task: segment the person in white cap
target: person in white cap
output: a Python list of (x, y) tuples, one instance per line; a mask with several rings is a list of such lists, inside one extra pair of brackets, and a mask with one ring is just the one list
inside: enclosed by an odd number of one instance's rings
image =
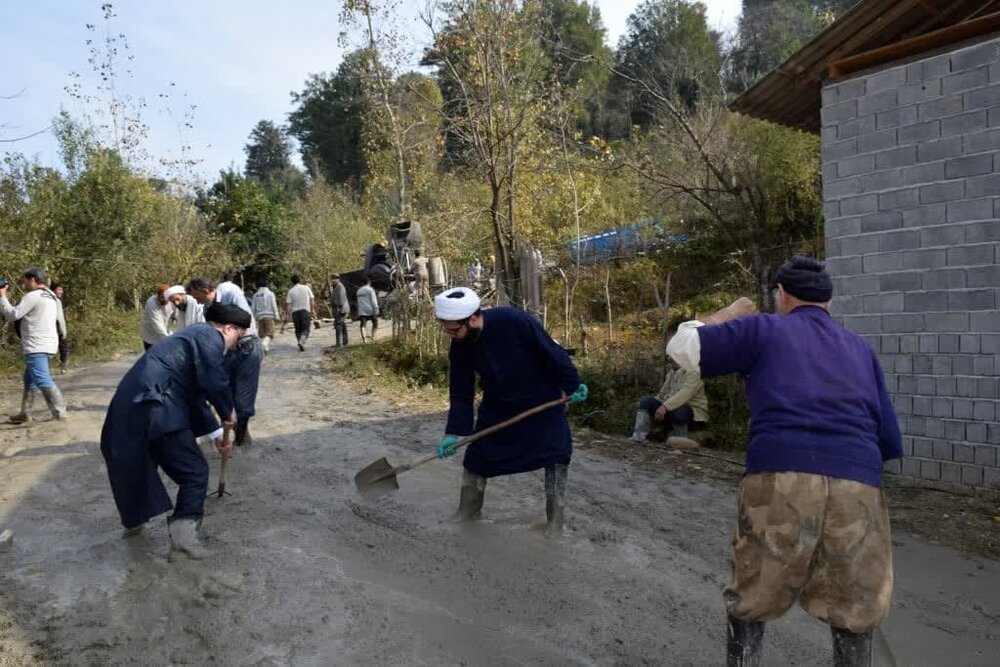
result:
[(164, 292), (164, 296), (173, 304), (174, 310), (171, 320), (173, 324), (174, 331), (179, 331), (193, 324), (205, 321), (202, 306), (191, 296), (187, 294), (183, 285), (173, 285)]
[[(481, 310), (479, 297), (470, 288), (456, 287), (435, 297), (435, 313), (443, 330), (452, 340), (449, 351), (450, 371), (450, 406), (445, 436), (438, 446), (438, 457), (453, 456), (458, 438), (484, 429), (543, 403), (569, 395), (571, 403), (586, 400), (588, 390), (565, 350), (552, 340), (535, 317), (519, 309), (504, 307)], [(549, 530), (562, 530), (568, 465), (572, 454), (572, 439), (564, 408), (559, 407), (544, 411), (470, 445), (463, 459), (463, 477), (458, 515), (465, 521), (480, 518), (487, 478), (545, 468), (546, 516)], [(477, 413), (473, 415), (477, 373), (484, 391)]]

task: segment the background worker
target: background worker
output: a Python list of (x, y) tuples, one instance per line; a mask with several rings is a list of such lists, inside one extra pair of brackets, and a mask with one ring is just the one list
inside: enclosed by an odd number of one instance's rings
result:
[(264, 353), (268, 354), (275, 332), (275, 323), (279, 316), (279, 311), (275, 294), (270, 288), (269, 281), (263, 280), (251, 300), (251, 307), (254, 319), (257, 324), (259, 336)]
[(61, 392), (50, 375), (49, 358), (58, 352), (58, 336), (57, 323), (61, 311), (57, 297), (46, 287), (47, 277), (42, 268), (32, 267), (24, 271), (21, 278), (21, 285), (25, 293), (16, 307), (12, 305), (7, 298), (8, 282), (0, 278), (0, 313), (10, 322), (14, 323), (20, 337), (25, 366), (21, 412), (9, 418), (11, 423), (19, 424), (29, 421), (35, 388), (40, 390), (54, 419), (60, 420), (66, 417), (66, 406)]
[[(519, 309), (504, 307), (480, 311), (480, 298), (469, 288), (457, 287), (435, 296), (435, 314), (443, 330), (451, 339), (449, 351), (450, 403), (446, 433), (438, 448), (439, 458), (454, 455), (459, 436), (466, 436), (498, 423), (529, 409), (567, 395), (572, 395), (571, 403), (585, 400), (588, 392), (566, 351), (553, 341), (534, 317)], [(572, 453), (572, 440), (564, 408), (560, 406), (539, 413), (470, 445), (465, 453), (458, 515), (465, 521), (480, 518), (487, 478), (545, 468), (546, 524), (553, 531), (562, 530), (568, 467)], [(484, 391), (476, 414), (475, 408), (476, 374)]]
[(209, 279), (202, 277), (191, 278), (187, 286), (187, 292), (205, 307), (213, 303), (237, 306), (251, 316), (250, 324), (236, 346), (226, 356), (225, 361), (237, 414), (234, 445), (238, 446), (249, 445), (253, 442), (248, 427), (249, 421), (255, 413), (255, 405), (259, 384), (260, 370), (263, 358), (263, 352), (252, 315), (252, 311), (241, 288), (231, 281), (231, 275), (225, 275), (225, 280), (216, 286)]
[(60, 364), (60, 374), (65, 374), (68, 368), (68, 338), (63, 299), (64, 289), (61, 283), (53, 282), (50, 287), (51, 290), (58, 300), (59, 305), (57, 321), (59, 341), (58, 346), (58, 352)]
[[(169, 558), (202, 559), (208, 554), (199, 543), (197, 533), (202, 518), (209, 477), (208, 464), (196, 440), (197, 436), (210, 435), (221, 453), (228, 447), (223, 432), (208, 406), (212, 405), (221, 419), (230, 424), (236, 419), (224, 358), (226, 351), (234, 347), (251, 323), (250, 315), (236, 306), (212, 303), (206, 309), (207, 323), (194, 324), (165, 339), (143, 355), (121, 380), (109, 406), (101, 433), (101, 450), (107, 466), (109, 480), (126, 537), (139, 532), (148, 520), (175, 507), (168, 523), (171, 545)], [(176, 506), (172, 505), (159, 475), (160, 468), (178, 486)]]
[(797, 255), (777, 271), (777, 315), (757, 314), (751, 300), (742, 298), (704, 320), (682, 323), (666, 349), (681, 367), (709, 377), (738, 373), (744, 377), (751, 417), (745, 476), (741, 482), (737, 526), (732, 549), (732, 577), (723, 594), (729, 616), (727, 628), (728, 665), (757, 665), (761, 660), (764, 622), (781, 617), (797, 600), (809, 614), (831, 625), (835, 665), (870, 665), (873, 657), (872, 631), (887, 615), (893, 587), (892, 548), (887, 504), (881, 487), (883, 462), (903, 456), (899, 428), (878, 360), (868, 342), (846, 329), (828, 314), (833, 285), (822, 263)]
[(309, 285), (300, 282), (300, 277), (296, 274), (291, 277), (292, 287), (288, 292), (286, 298), (286, 306), (287, 318), (293, 322), (298, 347), (300, 351), (304, 351), (309, 335), (312, 318), (315, 314), (315, 302), (314, 295)]
[(346, 347), (348, 344), (348, 332), (346, 323), (346, 319), (350, 312), (350, 305), (347, 295), (346, 288), (340, 279), (340, 274), (336, 273), (331, 275), (330, 302), (330, 308), (334, 322), (335, 338), (335, 347)]
[(631, 440), (642, 443), (649, 434), (654, 423), (665, 423), (670, 427), (672, 435), (687, 437), (689, 428), (699, 429), (704, 427), (708, 419), (708, 402), (703, 381), (697, 372), (680, 369), (673, 360), (668, 360), (669, 371), (657, 395), (644, 397), (640, 399)]
[(428, 265), (428, 259), (422, 256), (421, 250), (414, 250), (413, 268), (415, 283), (415, 289), (418, 300), (430, 299), (430, 286), (429, 288), (430, 279)]
[(363, 279), (363, 284), (358, 290), (356, 294), (357, 310), (362, 342), (365, 342), (365, 322), (371, 322), (371, 340), (374, 341), (375, 334), (378, 324), (379, 306), (377, 296), (369, 278), (366, 275)]
[(197, 323), (205, 321), (202, 306), (191, 296), (187, 294), (184, 285), (174, 285), (167, 289), (164, 294), (174, 307), (172, 318), (174, 331), (178, 331)]
[(170, 335), (168, 325), (173, 312), (173, 306), (166, 297), (165, 292), (171, 287), (166, 284), (161, 284), (156, 287), (156, 292), (146, 300), (140, 322), (140, 335), (146, 351), (161, 340)]

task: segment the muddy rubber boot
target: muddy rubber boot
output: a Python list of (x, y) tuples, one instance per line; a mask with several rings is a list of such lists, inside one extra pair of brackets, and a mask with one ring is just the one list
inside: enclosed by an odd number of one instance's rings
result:
[(671, 437), (686, 438), (688, 437), (688, 433), (689, 431), (687, 422), (682, 424), (673, 424), (672, 426)]
[(728, 615), (727, 624), (727, 667), (758, 667), (762, 662), (764, 626), (764, 622), (750, 621), (744, 621)]
[(192, 518), (180, 518), (168, 522), (168, 529), (171, 545), (167, 561), (174, 562), (185, 559), (194, 560), (202, 560), (210, 555), (207, 549), (200, 545), (197, 534), (198, 530), (199, 520)]
[(460, 504), (455, 516), (462, 521), (473, 521), (481, 518), (481, 512), (484, 501), (486, 482), (486, 478), (463, 469), (463, 477), (460, 495)]
[(652, 426), (652, 419), (648, 412), (644, 410), (638, 410), (636, 413), (633, 431), (631, 438), (634, 442), (644, 442), (649, 434)]
[(41, 389), (43, 395), (46, 401), (47, 405), (55, 420), (62, 420), (66, 419), (66, 405), (60, 390), (54, 383), (52, 386)]
[(564, 516), (565, 496), (568, 474), (568, 464), (555, 464), (545, 467), (546, 518), (547, 522), (546, 531), (551, 534), (557, 534), (562, 532), (564, 523)]
[(34, 390), (30, 389), (24, 389), (22, 396), (21, 410), (19, 414), (9, 416), (9, 423), (14, 424), (23, 424), (31, 421), (31, 413), (34, 401)]
[(833, 653), (834, 657), (833, 664), (837, 667), (871, 667), (873, 663), (874, 648), (873, 641), (873, 630), (862, 633), (854, 633), (844, 629), (836, 628), (831, 626), (833, 641)]

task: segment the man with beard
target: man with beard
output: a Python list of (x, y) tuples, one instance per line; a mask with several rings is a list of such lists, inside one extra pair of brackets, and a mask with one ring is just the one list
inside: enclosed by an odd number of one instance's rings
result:
[(174, 285), (166, 290), (164, 294), (170, 301), (175, 308), (172, 318), (177, 332), (193, 324), (205, 321), (202, 306), (191, 296), (187, 294), (183, 285)]
[[(450, 407), (444, 436), (437, 453), (442, 458), (453, 455), (459, 438), (487, 428), (541, 404), (569, 395), (571, 403), (586, 400), (588, 390), (565, 350), (556, 344), (533, 316), (521, 310), (505, 306), (481, 311), (479, 297), (470, 288), (458, 287), (439, 294), (434, 300), (436, 316), (444, 332), (452, 339), (449, 350), (450, 372)], [(470, 445), (466, 451), (458, 514), (464, 521), (480, 518), (487, 479), (496, 476), (545, 469), (546, 523), (551, 532), (562, 530), (568, 467), (572, 453), (572, 439), (564, 407), (558, 406), (539, 413)], [(477, 374), (484, 392), (476, 416), (474, 407)]]

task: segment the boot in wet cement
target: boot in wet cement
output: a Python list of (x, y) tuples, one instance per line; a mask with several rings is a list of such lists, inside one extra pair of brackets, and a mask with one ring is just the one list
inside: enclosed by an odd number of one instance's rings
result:
[(638, 410), (636, 413), (633, 431), (631, 438), (634, 442), (644, 442), (649, 434), (652, 426), (652, 419), (649, 413), (644, 410)]
[(9, 418), (9, 422), (13, 424), (22, 424), (31, 421), (31, 412), (33, 408), (35, 394), (33, 389), (24, 389), (22, 397), (21, 410), (19, 414), (13, 415)]
[(484, 501), (486, 483), (487, 478), (463, 469), (463, 476), (460, 494), (460, 504), (455, 517), (463, 521), (473, 521), (481, 518), (481, 512)]
[(60, 390), (54, 383), (49, 387), (41, 389), (43, 395), (50, 411), (54, 419), (58, 420), (62, 420), (66, 418), (66, 405)]
[(249, 418), (241, 418), (237, 420), (234, 432), (234, 446), (249, 446), (253, 443), (252, 438), (248, 430), (248, 426)]
[(729, 615), (727, 625), (727, 667), (760, 667), (762, 660), (762, 653), (764, 629), (764, 623), (757, 621), (744, 621)]
[(546, 518), (547, 522), (546, 532), (550, 534), (558, 534), (562, 532), (564, 523), (564, 511), (566, 487), (568, 476), (568, 464), (555, 464), (545, 467)]
[(855, 633), (831, 626), (833, 641), (833, 653), (834, 657), (833, 664), (837, 667), (871, 667), (873, 663), (873, 630), (862, 633)]
[(200, 522), (198, 519), (185, 517), (168, 521), (168, 530), (170, 537), (171, 546), (167, 561), (174, 562), (187, 559), (194, 560), (202, 560), (211, 554), (199, 543), (198, 534), (198, 527)]

